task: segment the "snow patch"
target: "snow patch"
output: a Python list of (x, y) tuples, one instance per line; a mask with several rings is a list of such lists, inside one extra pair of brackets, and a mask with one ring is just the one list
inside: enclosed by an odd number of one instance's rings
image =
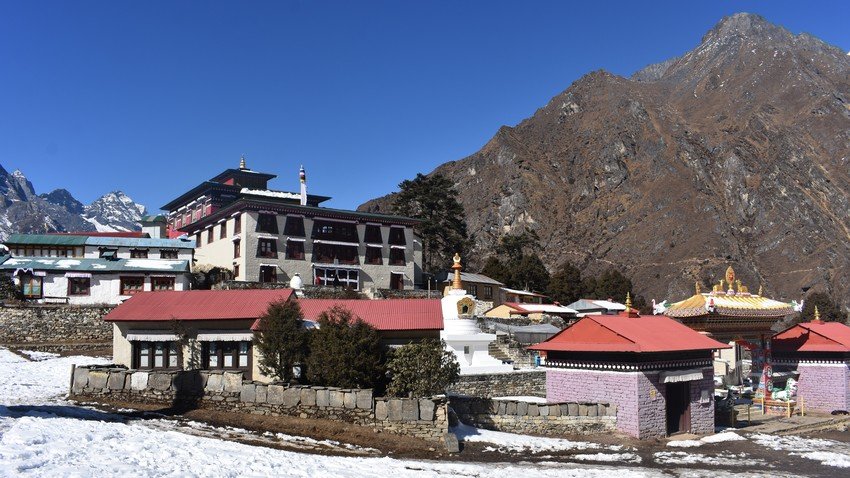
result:
[(461, 441), (469, 443), (476, 442), (492, 444), (496, 447), (487, 447), (487, 451), (525, 451), (536, 453), (547, 451), (586, 450), (603, 449), (615, 451), (619, 451), (624, 448), (618, 445), (612, 446), (604, 446), (599, 444), (555, 438), (550, 438), (516, 434), (487, 430), (460, 423), (451, 429)]
[(844, 468), (850, 468), (850, 444), (827, 439), (807, 438), (795, 436), (778, 436), (763, 434), (754, 434), (749, 437), (755, 443), (777, 451), (786, 451), (790, 455), (798, 456), (819, 462), (823, 465)]
[(709, 444), (733, 441), (742, 441), (747, 439), (733, 432), (723, 432), (717, 434), (706, 436), (698, 440), (676, 440), (667, 442), (667, 446), (685, 448), (698, 447), (704, 444)]

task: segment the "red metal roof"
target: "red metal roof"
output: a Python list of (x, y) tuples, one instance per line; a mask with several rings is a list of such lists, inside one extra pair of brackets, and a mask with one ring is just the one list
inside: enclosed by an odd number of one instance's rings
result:
[(118, 231), (114, 232), (58, 232), (46, 233), (49, 235), (76, 236), (103, 237), (128, 238), (149, 238), (149, 234), (142, 231)]
[(107, 321), (162, 321), (175, 319), (180, 320), (256, 319), (266, 312), (269, 304), (281, 300), (288, 300), (292, 294), (292, 289), (261, 290), (257, 288), (247, 290), (208, 290), (143, 292), (135, 295), (114, 309), (103, 318)]
[(352, 311), (353, 314), (374, 327), (378, 330), (439, 330), (443, 328), (443, 320), (441, 303), (440, 299), (397, 299), (361, 300), (305, 299), (298, 299), (305, 320), (317, 321), (320, 314), (335, 306), (340, 306)]
[(587, 315), (574, 324), (543, 342), (528, 348), (532, 350), (549, 351), (594, 352), (636, 352), (640, 353), (722, 349), (729, 346), (708, 337), (666, 316), (628, 314), (624, 312), (618, 315)]
[(809, 322), (798, 324), (774, 335), (772, 341), (772, 346), (775, 351), (805, 352), (850, 352), (850, 327), (838, 322)]

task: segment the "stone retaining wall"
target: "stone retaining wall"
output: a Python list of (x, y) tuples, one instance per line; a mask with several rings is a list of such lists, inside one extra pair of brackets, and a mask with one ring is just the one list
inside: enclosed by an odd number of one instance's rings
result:
[(450, 404), (460, 421), (481, 428), (515, 433), (560, 436), (572, 434), (587, 434), (611, 431), (616, 428), (617, 406), (604, 403), (550, 403), (540, 404), (517, 400), (496, 400), (473, 397), (452, 397)]
[(103, 317), (111, 311), (114, 306), (43, 305), (3, 305), (0, 309), (0, 344), (27, 344), (68, 343), (72, 342), (83, 343), (110, 343), (112, 339), (112, 325), (103, 321)]
[(458, 381), (449, 388), (448, 392), (454, 395), (461, 395), (486, 398), (512, 396), (527, 396), (546, 397), (546, 373), (542, 370), (529, 370), (507, 373), (462, 375)]
[(268, 384), (243, 380), (243, 372), (205, 371), (140, 371), (111, 366), (91, 366), (74, 368), (71, 387), (71, 397), (80, 400), (93, 400), (104, 399), (182, 407), (193, 407), (254, 414), (277, 416), (281, 415), (336, 420), (363, 426), (375, 427), (396, 433), (410, 435), (431, 441), (444, 441), (448, 430), (447, 401), (443, 398), (402, 399), (381, 397), (375, 398), (371, 389), (344, 389), (327, 387)]

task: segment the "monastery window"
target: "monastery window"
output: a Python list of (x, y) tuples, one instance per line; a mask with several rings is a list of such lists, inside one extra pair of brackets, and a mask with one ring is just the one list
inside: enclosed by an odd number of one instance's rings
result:
[(207, 244), (209, 244), (213, 242), (214, 240), (214, 226), (211, 226), (210, 229), (207, 230)]
[(240, 274), (240, 268), (239, 264), (234, 264), (233, 268), (234, 278), (234, 279), (238, 279), (238, 278)]
[(389, 265), (406, 265), (405, 254), (405, 249), (390, 248)]
[(43, 291), (43, 277), (32, 275), (34, 274), (24, 274), (20, 276), (21, 290), (24, 296), (31, 299), (36, 298), (41, 298)]
[(241, 241), (234, 241), (233, 243), (234, 251), (233, 249), (234, 258), (238, 258), (241, 257)]
[(143, 291), (144, 285), (144, 277), (120, 277), (120, 295), (134, 295), (138, 293)]
[(313, 262), (324, 263), (328, 264), (337, 262), (343, 264), (359, 264), (358, 246), (353, 246), (322, 243), (313, 243)]
[(227, 222), (225, 221), (220, 224), (220, 231), (219, 238), (224, 240), (227, 236)]
[(196, 248), (199, 248), (201, 245), (201, 236), (199, 232), (195, 237), (195, 243)]
[(171, 291), (175, 290), (175, 277), (151, 277), (151, 289), (154, 291), (164, 291), (166, 290)]
[(163, 259), (178, 259), (178, 251), (176, 250), (167, 249), (165, 250), (160, 250), (160, 258)]
[(484, 286), (483, 289), (484, 293), (483, 294), (483, 299), (488, 300), (492, 299), (493, 297), (493, 291), (492, 286)]
[(404, 275), (396, 273), (391, 273), (390, 278), (390, 289), (395, 290), (402, 290), (404, 287)]
[(305, 258), (304, 241), (298, 241), (288, 240), (286, 246), (286, 258), (293, 260), (302, 260)]
[(389, 234), (388, 243), (391, 245), (406, 245), (405, 233), (405, 229), (402, 227), (391, 227)]
[(258, 244), (257, 256), (267, 258), (277, 258), (276, 240), (272, 239), (259, 239)]
[(477, 296), (477, 285), (471, 284), (470, 283), (467, 287), (467, 290), (468, 294), (475, 296)]
[(238, 215), (234, 216), (234, 234), (240, 234), (241, 232), (241, 215)]
[(86, 296), (90, 295), (91, 279), (87, 277), (69, 277), (68, 280), (68, 296)]
[(99, 250), (99, 257), (102, 258), (116, 258), (118, 250), (117, 249), (101, 248)]
[(181, 226), (182, 228), (182, 216), (178, 216), (176, 220), (174, 228), (179, 229)]
[(382, 238), (381, 229), (379, 225), (373, 225), (367, 224), (365, 229), (364, 242), (374, 244), (382, 244), (383, 240)]
[(277, 270), (276, 266), (265, 265), (260, 267), (259, 272), (259, 282), (264, 283), (277, 283)]
[(332, 287), (341, 287), (353, 290), (359, 290), (359, 271), (354, 270), (327, 268), (317, 268), (313, 271), (315, 275), (314, 284)]
[(247, 341), (212, 341), (202, 343), (203, 357), (203, 368), (208, 369), (249, 369), (250, 365), (250, 361), (251, 343)]
[(320, 239), (344, 242), (359, 243), (359, 238), (355, 224), (350, 223), (334, 222), (322, 220), (317, 220), (313, 222), (312, 239)]
[(176, 369), (180, 367), (181, 352), (178, 342), (174, 341), (150, 342), (138, 341), (140, 342), (132, 342), (133, 346), (133, 366), (137, 369)]
[(130, 252), (130, 257), (133, 258), (143, 258), (147, 259), (148, 257), (148, 250), (146, 249), (131, 249)]
[(258, 216), (256, 232), (260, 232), (274, 234), (278, 234), (278, 229), (276, 215), (270, 214), (259, 214)]
[(383, 265), (382, 251), (382, 247), (376, 247), (366, 246), (365, 264), (379, 265)]
[(285, 225), (284, 234), (289, 236), (300, 237), (305, 237), (305, 229), (304, 224), (303, 217), (297, 216), (287, 216)]

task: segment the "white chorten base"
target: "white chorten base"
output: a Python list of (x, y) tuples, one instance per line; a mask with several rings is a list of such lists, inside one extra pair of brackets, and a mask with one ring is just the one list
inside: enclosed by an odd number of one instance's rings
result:
[(500, 360), (490, 356), (488, 348), (489, 344), (497, 339), (495, 334), (482, 333), (477, 326), (475, 319), (458, 317), (457, 303), (465, 297), (474, 298), (461, 290), (454, 290), (442, 299), (442, 305), (444, 320), (444, 328), (441, 332), (441, 339), (446, 342), (446, 348), (454, 353), (460, 366), (460, 375), (467, 375), (485, 373), (501, 373), (514, 371), (512, 365), (504, 363)]

